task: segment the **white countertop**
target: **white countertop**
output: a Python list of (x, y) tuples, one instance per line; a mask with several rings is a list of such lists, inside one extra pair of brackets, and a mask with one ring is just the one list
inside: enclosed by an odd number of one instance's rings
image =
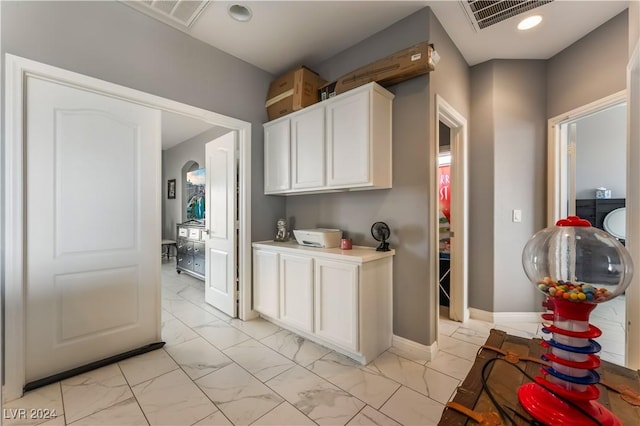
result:
[(329, 249), (312, 247), (299, 245), (294, 239), (287, 242), (277, 242), (272, 240), (251, 243), (254, 248), (275, 249), (282, 252), (299, 253), (304, 253), (310, 255), (357, 263), (364, 263), (388, 257), (395, 256), (395, 250), (392, 249), (386, 252), (376, 251), (375, 247), (355, 246), (350, 250), (343, 250), (338, 247)]

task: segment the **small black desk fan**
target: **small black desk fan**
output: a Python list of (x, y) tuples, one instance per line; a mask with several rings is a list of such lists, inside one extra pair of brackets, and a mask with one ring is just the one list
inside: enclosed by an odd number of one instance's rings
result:
[(390, 230), (387, 224), (383, 222), (375, 222), (371, 228), (371, 233), (373, 237), (376, 241), (380, 241), (379, 245), (376, 249), (376, 251), (389, 251), (389, 244), (387, 241), (390, 235)]

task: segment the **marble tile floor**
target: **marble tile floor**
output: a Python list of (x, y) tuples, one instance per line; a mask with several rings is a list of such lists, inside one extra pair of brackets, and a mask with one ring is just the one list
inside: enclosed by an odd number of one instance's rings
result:
[[(162, 272), (162, 336), (166, 344), (164, 348), (34, 390), (3, 406), (3, 425), (272, 425), (436, 425), (446, 402), (450, 400), (471, 367), (479, 346), (484, 343), (492, 326), (526, 338), (540, 334), (540, 326), (536, 322), (504, 325), (471, 320), (462, 324), (440, 317), (439, 353), (430, 363), (418, 354), (392, 347), (367, 366), (362, 366), (342, 355), (300, 337), (261, 319), (244, 322), (227, 316), (205, 303), (203, 283), (185, 274), (176, 274), (173, 262), (164, 262)], [(55, 409), (56, 418), (31, 419), (11, 418), (16, 409)]]

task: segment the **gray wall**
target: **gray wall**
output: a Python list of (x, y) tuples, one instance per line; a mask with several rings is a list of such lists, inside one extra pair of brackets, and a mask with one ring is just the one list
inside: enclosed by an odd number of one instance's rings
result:
[[(535, 292), (523, 273), (520, 256), (524, 245), (531, 235), (545, 226), (546, 196), (546, 119), (625, 89), (628, 34), (628, 20), (626, 10), (547, 61), (494, 60), (471, 67), (470, 190), (470, 250), (469, 271), (470, 277), (469, 302), (471, 307), (492, 312), (539, 311), (541, 297)], [(522, 209), (522, 223), (512, 223), (511, 217), (513, 209)]]
[(494, 275), (493, 263), (494, 231), (493, 211), (494, 199), (495, 149), (494, 138), (494, 62), (485, 62), (471, 68), (471, 115), (469, 137), (469, 247), (469, 261), (468, 265), (469, 283), (469, 306), (486, 311), (493, 311)]
[(10, 53), (56, 66), (247, 121), (252, 123), (252, 222), (252, 239), (257, 240), (270, 238), (275, 220), (284, 213), (284, 201), (280, 198), (263, 196), (263, 174), (262, 123), (267, 120), (264, 104), (265, 94), (273, 76), (232, 56), (192, 38), (181, 32), (142, 14), (119, 2), (21, 2), (1, 1), (2, 53)]
[(626, 88), (626, 67), (628, 60), (629, 24), (628, 13), (626, 10), (621, 13), (553, 57), (547, 62), (547, 117), (552, 118), (571, 110), (602, 98)]
[(594, 188), (603, 187), (611, 189), (613, 198), (626, 198), (627, 128), (627, 112), (626, 103), (606, 110), (577, 121), (576, 126), (576, 199), (591, 199), (595, 197)]
[[(441, 97), (462, 116), (466, 119), (469, 126), (471, 100), (470, 85), (470, 72), (468, 64), (452, 41), (435, 15), (430, 12), (429, 19), (429, 41), (433, 43), (440, 57), (439, 61), (434, 72), (430, 74), (429, 114), (428, 119), (430, 127), (429, 148), (429, 153), (436, 153), (435, 145), (439, 143), (436, 137), (436, 130), (439, 125), (436, 104), (436, 95)], [(432, 291), (438, 292), (438, 285), (439, 277), (437, 271), (438, 253), (430, 253), (429, 259), (435, 260), (429, 267), (429, 280)], [(430, 155), (430, 160), (427, 164), (430, 184), (437, 179), (437, 159)], [(439, 215), (439, 204), (433, 204), (434, 198), (428, 196), (430, 214)], [(428, 307), (430, 312), (438, 312), (439, 296), (431, 299), (432, 304)], [(430, 336), (437, 336), (437, 323), (432, 321), (429, 325)], [(453, 211), (451, 218), (452, 224), (459, 220)], [(431, 240), (439, 239), (439, 235), (428, 235)], [(451, 244), (455, 246), (456, 242), (455, 238), (451, 240)], [(456, 191), (455, 181), (451, 190)], [(457, 163), (453, 162), (451, 166), (455, 169)]]
[[(429, 16), (429, 41), (434, 44), (436, 50), (440, 56), (440, 60), (436, 67), (436, 72), (430, 73), (430, 84), (431, 100), (435, 109), (435, 94), (439, 95), (461, 115), (469, 121), (470, 117), (471, 103), (470, 70), (468, 64), (451, 39), (435, 15), (432, 12)], [(436, 119), (435, 113), (429, 118)]]
[[(205, 167), (205, 144), (210, 141), (229, 132), (229, 128), (215, 127), (162, 152), (162, 171), (163, 177), (162, 181), (163, 195), (163, 238), (176, 240), (176, 224), (186, 220), (186, 214), (183, 197), (183, 191), (185, 187), (183, 168), (187, 163), (193, 162), (198, 163), (200, 169)], [(176, 199), (167, 199), (167, 181), (170, 179), (176, 179)], [(262, 188), (258, 188), (258, 192), (262, 192)]]
[[(471, 76), (472, 88), (472, 101), (470, 189), (470, 256), (469, 265), (470, 279), (469, 302), (471, 307), (492, 312), (527, 312), (539, 310), (542, 298), (524, 275), (521, 259), (522, 249), (531, 236), (544, 226), (545, 212), (546, 117), (545, 113), (546, 95), (540, 88), (546, 86), (545, 61), (511, 60), (494, 60), (473, 67)], [(522, 210), (522, 223), (512, 223), (512, 213), (514, 209)]]
[[(545, 114), (546, 94), (540, 88), (546, 86), (545, 61), (510, 60), (497, 60), (494, 65), (494, 149), (495, 155), (493, 219), (494, 223), (494, 285), (494, 312), (529, 312), (539, 310), (542, 296), (524, 274), (521, 259), (523, 247), (534, 233), (545, 226), (546, 212), (545, 206), (546, 188), (546, 118)], [(522, 209), (522, 223), (513, 223), (512, 217), (512, 209)]]
[(393, 105), (393, 188), (389, 190), (366, 191), (289, 197), (286, 203), (286, 214), (296, 228), (328, 226), (346, 230), (353, 239), (355, 244), (373, 246), (377, 244), (370, 234), (371, 223), (384, 220), (390, 227), (392, 232), (390, 243), (397, 253), (394, 259), (394, 334), (424, 344), (430, 344), (436, 339), (435, 324), (431, 320), (435, 298), (435, 271), (429, 269), (430, 258), (438, 255), (430, 252), (431, 239), (438, 237), (430, 235), (429, 224), (430, 215), (437, 214), (437, 206), (430, 206), (430, 173), (436, 166), (436, 159), (431, 156), (435, 142), (435, 127), (434, 94), (431, 81), (437, 72), (450, 78), (442, 78), (438, 92), (442, 91), (449, 102), (464, 114), (468, 112), (468, 67), (443, 30), (431, 33), (435, 21), (429, 8), (425, 8), (320, 64), (316, 64), (311, 67), (329, 80), (419, 42), (437, 39), (436, 48), (445, 62), (438, 65), (433, 73), (415, 78), (388, 88), (396, 95)]
[(628, 10), (629, 18), (629, 33), (628, 52), (630, 58), (633, 50), (640, 39), (640, 1), (630, 1)]

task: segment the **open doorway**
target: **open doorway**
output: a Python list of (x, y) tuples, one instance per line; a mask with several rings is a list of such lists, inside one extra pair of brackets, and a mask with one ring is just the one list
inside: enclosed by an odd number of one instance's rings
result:
[(438, 250), (439, 254), (439, 297), (440, 315), (448, 318), (451, 298), (450, 274), (451, 270), (451, 260), (450, 256), (451, 252), (451, 211), (450, 207), (451, 185), (451, 129), (440, 120), (438, 124), (439, 132), (438, 177), (439, 189), (438, 194), (439, 200), (438, 219), (439, 223), (438, 238), (439, 246)]
[[(33, 153), (25, 150), (26, 138), (35, 132), (25, 132), (27, 122), (38, 128), (36, 120), (27, 120), (27, 112), (32, 118), (59, 119), (68, 116), (34, 113), (26, 107), (43, 103), (30, 101), (27, 95), (27, 81), (39, 88), (38, 96), (56, 91), (55, 101), (71, 99), (65, 92), (73, 91), (84, 104), (95, 104), (93, 97), (106, 104), (117, 102), (124, 118), (115, 120), (104, 106), (99, 118), (113, 129), (131, 129), (126, 108), (136, 109), (149, 116), (144, 151), (133, 142), (111, 159), (114, 167), (102, 167), (102, 172), (93, 180), (110, 189), (113, 203), (102, 202), (103, 209), (96, 209), (103, 221), (95, 220), (92, 227), (81, 227), (72, 221), (67, 221), (77, 241), (89, 244), (110, 240), (115, 229), (119, 240), (102, 250), (93, 250), (92, 253), (117, 252), (116, 274), (125, 275), (129, 279), (121, 287), (96, 285), (91, 288), (105, 289), (127, 302), (130, 309), (128, 318), (145, 318), (144, 342), (134, 336), (113, 354), (109, 352), (111, 346), (98, 338), (105, 335), (105, 329), (125, 332), (133, 327), (118, 323), (110, 329), (108, 320), (121, 322), (119, 310), (103, 308), (101, 312), (107, 320), (88, 324), (77, 315), (65, 323), (58, 320), (48, 322), (56, 326), (72, 324), (74, 334), (66, 340), (82, 341), (88, 347), (107, 348), (96, 355), (94, 359), (105, 359), (160, 337), (160, 292), (153, 285), (159, 283), (161, 230), (160, 210), (164, 184), (159, 166), (161, 149), (157, 136), (160, 122), (159, 111), (167, 111), (204, 121), (209, 124), (237, 130), (241, 175), (239, 181), (239, 210), (240, 232), (237, 255), (240, 263), (240, 319), (248, 319), (254, 314), (251, 309), (251, 194), (250, 190), (251, 128), (250, 123), (55, 67), (7, 54), (6, 58), (7, 104), (5, 130), (5, 150), (8, 166), (5, 171), (5, 231), (5, 244), (16, 249), (5, 253), (4, 281), (5, 285), (4, 359), (5, 383), (3, 398), (7, 401), (21, 397), (27, 378), (27, 338), (37, 342), (37, 335), (27, 332), (27, 313), (40, 310), (27, 308), (27, 295), (36, 293), (28, 286), (34, 282), (24, 271), (33, 259), (23, 248), (27, 244), (26, 236), (35, 223), (45, 223), (52, 229), (52, 220), (37, 221), (27, 217), (28, 206), (24, 189), (31, 183), (45, 181), (53, 172), (57, 156), (47, 155), (48, 172), (30, 177), (23, 173)], [(92, 161), (84, 161), (84, 171), (92, 165), (106, 163), (101, 151), (83, 149), (86, 144), (76, 143), (71, 155), (83, 152)], [(84, 194), (96, 194), (96, 188), (91, 191), (66, 191), (82, 209), (67, 209), (72, 212), (85, 210), (88, 204)], [(125, 289), (135, 296), (138, 283), (148, 283), (151, 289), (141, 297), (126, 297)], [(62, 248), (82, 260), (87, 257), (83, 246), (68, 248)], [(100, 144), (111, 154), (115, 149), (108, 141), (121, 141), (122, 137), (114, 137)], [(92, 120), (97, 115), (85, 105), (82, 120)], [(52, 316), (62, 312), (71, 316), (75, 311), (58, 309), (57, 304), (51, 304)], [(94, 276), (105, 271), (100, 264), (81, 277)], [(108, 184), (112, 176), (119, 174), (122, 184), (117, 187)], [(122, 205), (126, 206), (114, 220), (107, 214)], [(133, 160), (144, 160), (145, 169), (131, 167)], [(144, 281), (135, 268), (144, 268), (150, 278)], [(124, 226), (103, 226), (121, 217)], [(47, 246), (47, 240), (41, 236), (38, 244), (30, 244), (31, 247)], [(143, 302), (148, 311), (138, 314), (137, 305)], [(81, 299), (76, 305), (83, 313), (88, 310)], [(64, 182), (81, 183), (85, 181), (72, 176)], [(83, 131), (96, 127), (84, 124), (74, 127)], [(61, 291), (47, 280), (49, 292)], [(47, 125), (47, 135), (56, 136), (52, 125)], [(36, 372), (33, 377), (56, 373), (56, 371)], [(132, 138), (140, 132), (121, 130)], [(47, 352), (30, 350), (42, 357), (47, 357)], [(128, 257), (119, 252), (125, 250), (137, 255)], [(76, 288), (75, 281), (68, 281), (68, 289)], [(65, 268), (55, 273), (70, 275)], [(144, 183), (144, 187), (130, 185), (139, 181)], [(76, 366), (64, 364), (60, 371)], [(78, 367), (93, 360), (80, 360)], [(101, 240), (97, 239), (96, 229), (101, 230)], [(49, 338), (65, 334), (48, 333)], [(129, 198), (122, 202), (125, 189)], [(68, 109), (77, 116), (76, 107)], [(47, 211), (51, 216), (55, 211), (50, 207)], [(49, 193), (51, 198), (62, 192)], [(72, 141), (84, 141), (79, 136)], [(93, 296), (92, 301), (103, 300)], [(63, 170), (78, 171), (68, 167)], [(51, 298), (59, 303), (61, 298)]]
[[(589, 221), (592, 226), (606, 231), (626, 245), (627, 153), (627, 105), (625, 92), (621, 92), (550, 120), (549, 136), (551, 160), (549, 170), (553, 174), (549, 179), (550, 186), (549, 225), (553, 224), (556, 220), (569, 215), (576, 215)], [(626, 365), (626, 296), (623, 294), (608, 302), (597, 306), (590, 318), (590, 322), (605, 332), (598, 340), (603, 346), (599, 356), (604, 360), (621, 365)]]
[[(467, 154), (467, 121), (440, 96), (436, 96), (436, 115), (438, 126), (436, 127), (438, 168), (439, 172), (435, 190), (441, 207), (436, 214), (438, 227), (433, 233), (438, 239), (439, 279), (436, 298), (442, 296), (442, 302), (449, 301), (447, 318), (463, 322), (469, 319), (468, 299), (467, 246), (468, 235)], [(447, 306), (443, 306), (443, 313), (447, 310)]]

